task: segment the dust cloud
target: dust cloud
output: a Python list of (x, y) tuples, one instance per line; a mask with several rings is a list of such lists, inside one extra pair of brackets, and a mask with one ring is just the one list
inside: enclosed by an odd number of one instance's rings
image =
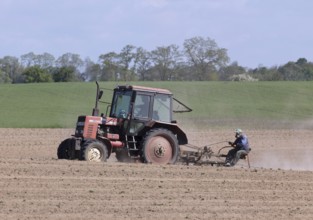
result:
[(312, 161), (313, 149), (311, 150), (297, 150), (285, 152), (283, 151), (265, 152), (259, 153), (253, 162), (253, 167), (262, 168), (279, 169), (288, 170), (309, 171), (313, 171), (313, 165)]

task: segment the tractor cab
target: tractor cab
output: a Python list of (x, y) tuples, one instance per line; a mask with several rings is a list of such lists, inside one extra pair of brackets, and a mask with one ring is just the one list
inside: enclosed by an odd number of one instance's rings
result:
[(167, 90), (163, 89), (155, 89), (146, 87), (136, 86), (119, 86), (113, 90), (114, 92), (110, 114), (110, 117), (125, 118), (131, 119), (146, 120), (150, 120), (161, 121), (169, 123), (172, 121), (172, 93)]
[(125, 120), (124, 126), (124, 130), (126, 134), (136, 135), (143, 130), (143, 128), (151, 126), (156, 123), (170, 123), (173, 121), (172, 116), (172, 93), (165, 89), (161, 89), (151, 88), (139, 86), (117, 86), (114, 90), (109, 117), (121, 119)]
[(179, 154), (179, 145), (183, 145), (188, 143), (187, 136), (173, 119), (173, 112), (183, 112), (177, 107), (173, 108), (174, 101), (178, 102), (182, 106), (189, 111), (191, 110), (175, 99), (169, 90), (165, 89), (125, 85), (118, 86), (114, 89), (111, 103), (109, 104), (110, 110), (100, 116), (98, 105), (103, 93), (97, 84), (96, 102), (92, 112), (92, 116), (84, 115), (79, 116), (76, 125), (75, 134), (70, 138), (66, 139), (58, 146), (58, 159), (74, 159), (78, 158), (82, 160), (95, 161), (105, 161), (114, 152), (118, 161), (128, 161), (131, 159), (137, 159), (149, 163), (163, 164), (174, 163), (177, 161)]

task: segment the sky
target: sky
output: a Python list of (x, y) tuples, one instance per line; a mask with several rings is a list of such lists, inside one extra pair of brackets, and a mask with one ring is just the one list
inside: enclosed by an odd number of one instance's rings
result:
[(220, 48), (225, 48), (230, 59), (230, 63), (235, 62), (244, 67), (251, 68), (262, 66), (270, 67), (283, 65), (290, 61), (296, 61), (300, 58), (305, 58), (309, 61), (313, 61), (313, 12), (313, 1), (309, 0), (0, 0), (0, 58), (7, 56), (19, 57), (30, 52), (37, 54), (50, 53), (57, 58), (66, 53), (72, 53), (79, 54), (83, 60), (88, 57), (96, 63), (100, 55), (112, 52), (119, 53), (127, 44), (143, 48), (150, 51), (162, 46), (177, 45), (182, 51), (184, 41), (194, 37), (210, 38), (215, 41)]

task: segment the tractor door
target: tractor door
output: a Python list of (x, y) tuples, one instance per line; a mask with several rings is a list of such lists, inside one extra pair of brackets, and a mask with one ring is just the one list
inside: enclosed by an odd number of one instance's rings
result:
[(156, 121), (161, 122), (170, 123), (172, 119), (171, 96), (168, 94), (161, 94), (152, 92), (148, 92), (136, 91), (136, 97), (134, 102), (132, 118), (128, 133), (131, 135), (137, 135), (142, 129), (146, 128), (148, 124), (152, 121)]
[(152, 93), (148, 93), (137, 91), (136, 92), (136, 97), (134, 101), (132, 116), (132, 118), (130, 122), (129, 132), (127, 132), (131, 135), (137, 135), (146, 125), (150, 120), (151, 122), (152, 114), (153, 95)]
[(153, 97), (151, 95), (147, 94), (142, 94), (137, 92), (137, 93), (134, 105), (133, 114), (133, 118), (135, 119), (139, 119), (145, 121), (149, 120), (149, 118), (151, 118), (150, 110), (151, 108), (152, 99)]

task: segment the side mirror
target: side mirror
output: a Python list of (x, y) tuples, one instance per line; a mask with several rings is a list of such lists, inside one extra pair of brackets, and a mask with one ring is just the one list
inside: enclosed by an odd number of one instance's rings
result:
[(103, 94), (103, 90), (100, 90), (98, 96), (98, 100), (100, 100)]

